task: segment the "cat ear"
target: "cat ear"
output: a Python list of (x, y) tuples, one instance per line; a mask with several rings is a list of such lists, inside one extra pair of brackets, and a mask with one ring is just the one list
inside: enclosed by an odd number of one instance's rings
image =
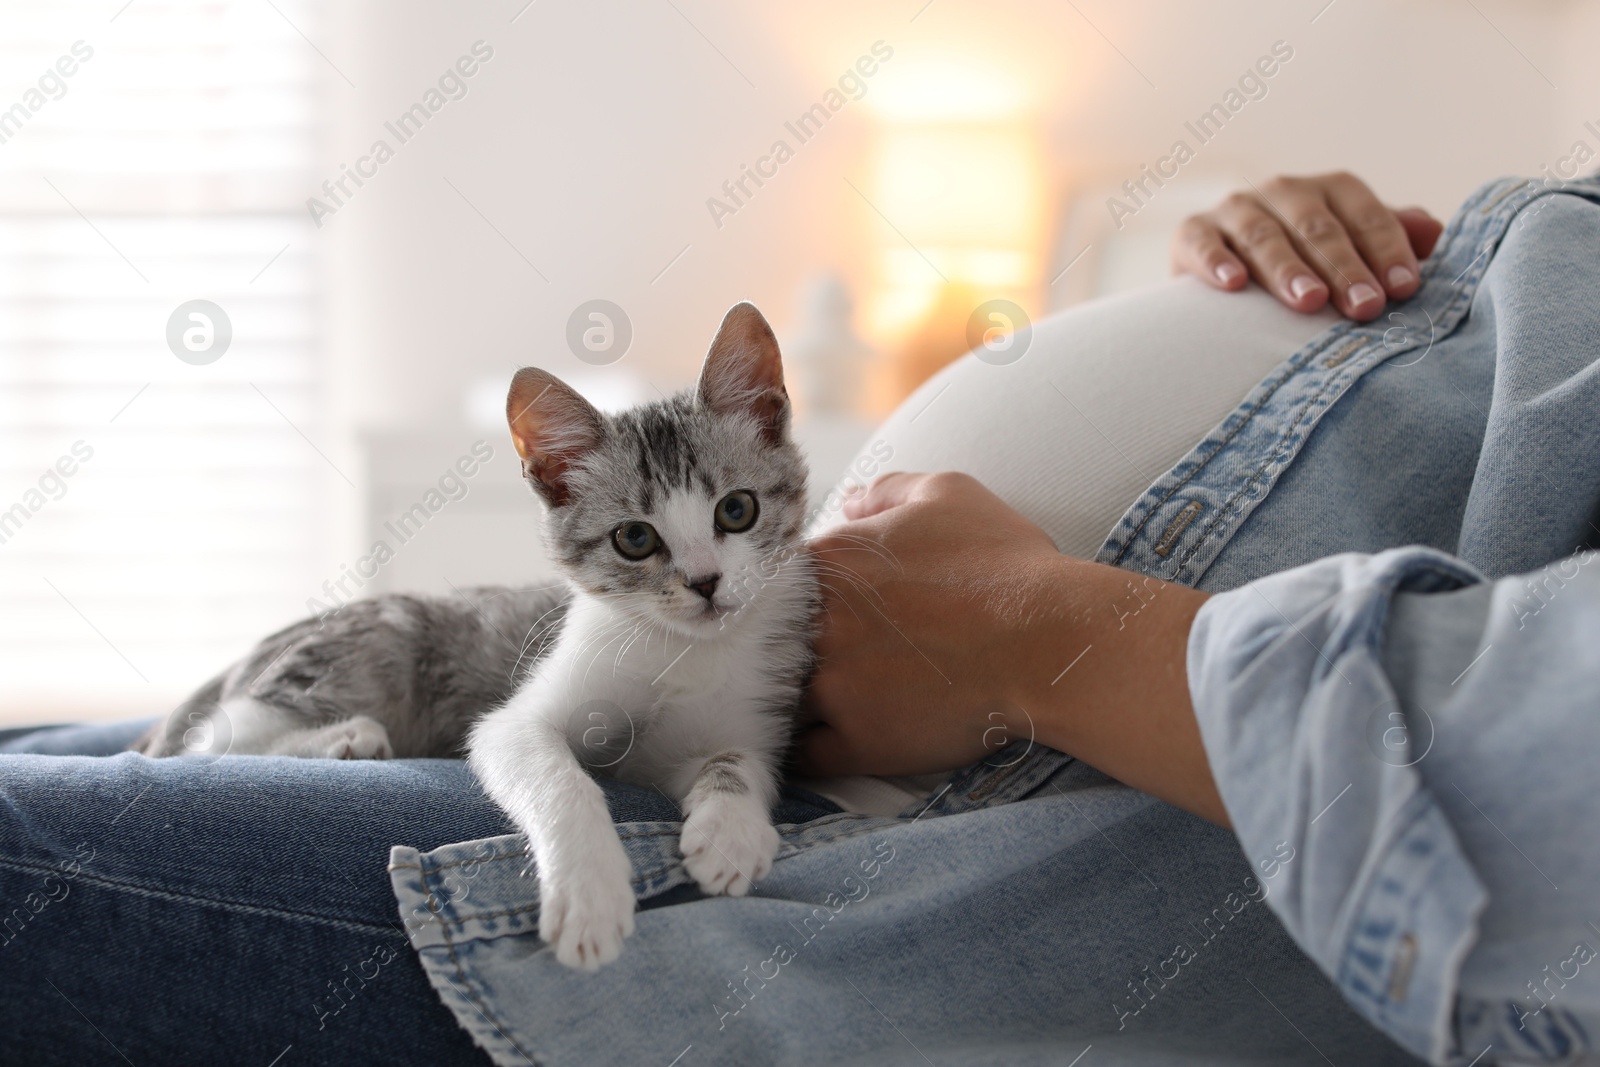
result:
[(766, 320), (752, 303), (741, 302), (728, 311), (705, 359), (697, 389), (698, 399), (718, 414), (744, 413), (756, 418), (769, 442), (775, 443), (784, 438), (788, 426), (790, 405), (783, 381), (782, 366), (776, 338)]
[(521, 459), (524, 476), (552, 507), (562, 507), (570, 501), (570, 490), (567, 480), (572, 464), (599, 445), (604, 434), (600, 413), (573, 389), (546, 371), (529, 367), (519, 370), (513, 378), (507, 401), (507, 417), (513, 441)]

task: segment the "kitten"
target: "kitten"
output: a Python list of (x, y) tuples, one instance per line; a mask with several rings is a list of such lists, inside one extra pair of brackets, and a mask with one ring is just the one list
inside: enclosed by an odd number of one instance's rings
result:
[(601, 413), (556, 377), (532, 367), (516, 373), (508, 399), (508, 421), (526, 478), (547, 506), (546, 539), (569, 586), (538, 589), (475, 589), (455, 599), (392, 595), (354, 602), (325, 620), (305, 620), (274, 636), (194, 695), (142, 743), (147, 756), (200, 751), (361, 758), (453, 755), (466, 740), (468, 761), (489, 794), (528, 837), (541, 885), (540, 933), (564, 965), (593, 969), (615, 958), (633, 927), (632, 869), (591, 771), (662, 790), (685, 814), (680, 846), (687, 871), (708, 894), (742, 895), (769, 870), (779, 842), (770, 818), (779, 765), (808, 670), (817, 600), (815, 577), (800, 544), (805, 517), (805, 462), (789, 434), (790, 408), (774, 333), (754, 306), (742, 302), (727, 313), (693, 390), (613, 416)]

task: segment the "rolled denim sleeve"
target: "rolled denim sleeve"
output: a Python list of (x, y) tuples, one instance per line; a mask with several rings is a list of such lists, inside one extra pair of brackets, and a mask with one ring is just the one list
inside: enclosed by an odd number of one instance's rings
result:
[(1600, 895), (1600, 858), (1591, 844), (1600, 813), (1593, 766), (1600, 751), (1600, 569), (1593, 553), (1571, 557), (1538, 573), (1489, 583), (1464, 563), (1429, 548), (1404, 548), (1373, 555), (1340, 555), (1254, 582), (1211, 599), (1197, 617), (1187, 650), (1190, 685), (1202, 736), (1222, 798), (1247, 856), (1257, 860), (1287, 840), (1294, 858), (1274, 873), (1269, 904), (1301, 947), (1375, 1026), (1430, 1063), (1466, 1063), (1493, 1047), (1485, 1061), (1559, 1059), (1590, 1049), (1600, 1020), (1600, 932), (1586, 912)]

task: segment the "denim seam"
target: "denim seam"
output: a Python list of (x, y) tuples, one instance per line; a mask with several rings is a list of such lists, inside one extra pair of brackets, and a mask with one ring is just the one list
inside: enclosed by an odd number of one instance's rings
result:
[[(1346, 919), (1348, 924), (1338, 942), (1341, 946), (1336, 984), (1351, 1003), (1398, 1040), (1393, 1028), (1406, 1028), (1410, 1039), (1401, 1042), (1413, 1052), (1430, 1059), (1440, 1055), (1459, 1056), (1459, 1024), (1461, 968), (1477, 937), (1487, 892), (1459, 849), (1430, 857), (1426, 871), (1409, 870), (1408, 886), (1400, 888), (1415, 890), (1418, 884), (1438, 881), (1437, 867), (1453, 857), (1460, 862), (1460, 872), (1477, 887), (1477, 900), (1463, 920), (1467, 925), (1465, 934), (1453, 934), (1452, 950), (1431, 966), (1443, 973), (1451, 988), (1447, 996), (1449, 1017), (1440, 1031), (1436, 1015), (1418, 1016), (1406, 1003), (1414, 972), (1417, 941), (1414, 928), (1398, 939), (1389, 935), (1367, 953), (1382, 952), (1380, 962), (1363, 968), (1361, 946), (1362, 920), (1374, 912), (1395, 911), (1400, 929), (1418, 924), (1423, 905), (1414, 892), (1397, 892), (1387, 868), (1407, 847), (1417, 825), (1432, 822), (1452, 834), (1435, 798), (1423, 788), (1406, 801), (1412, 810), (1396, 820), (1393, 831), (1386, 834), (1387, 843)], [(1394, 995), (1401, 966), (1407, 969), (1405, 986), (1398, 997)], [(1448, 892), (1442, 906), (1448, 908), (1461, 901), (1451, 901)], [(1425, 1048), (1412, 1043), (1418, 1036), (1429, 1043)], [(1402, 955), (1409, 939), (1413, 956)]]
[[(440, 928), (450, 960), (455, 969), (458, 984), (463, 987), (468, 997), (489, 1025), (534, 1067), (540, 1067), (538, 1060), (527, 1053), (516, 1039), (507, 1034), (466, 974), (450, 933), (450, 923), (440, 921)], [(435, 915), (442, 915), (442, 908), (435, 899), (426, 872), (422, 873), (421, 884), (431, 910)]]
[[(1031, 772), (1047, 761), (1056, 761), (1056, 766), (1045, 769), (1046, 779), (1062, 766), (1072, 761), (1072, 757), (1042, 744), (1035, 744), (1033, 749), (1011, 763), (998, 767), (983, 763), (965, 768), (955, 773), (916, 814), (917, 819), (937, 807), (939, 817), (975, 809), (964, 805), (961, 801), (971, 801), (987, 808), (992, 802), (1012, 802), (1022, 799), (1036, 791), (1043, 781), (1022, 785), (1022, 793), (995, 801), (994, 793), (1017, 788), (1017, 780), (1026, 772)], [(897, 818), (902, 818), (913, 810), (909, 805)]]
[[(1369, 874), (1369, 880), (1360, 893), (1354, 895), (1349, 912), (1345, 917), (1345, 928), (1340, 939), (1336, 984), (1347, 997), (1364, 1001), (1378, 1021), (1390, 1022), (1391, 1010), (1399, 1004), (1390, 994), (1394, 981), (1392, 956), (1382, 961), (1389, 973), (1378, 973), (1375, 968), (1370, 974), (1374, 980), (1372, 989), (1357, 998), (1352, 987), (1355, 976), (1363, 972), (1358, 960), (1358, 938), (1361, 918), (1367, 909), (1372, 896), (1379, 888)], [(1406, 812), (1385, 835), (1387, 840), (1380, 854), (1385, 858), (1404, 840), (1410, 829), (1429, 814), (1429, 806), (1418, 793), (1409, 805), (1413, 810)], [(1383, 860), (1379, 859), (1374, 865), (1373, 876), (1382, 868)]]
[(1015, 762), (1005, 767), (998, 768), (975, 788), (966, 794), (969, 800), (980, 800), (986, 797), (1015, 775), (1027, 759), (1029, 752), (1025, 754)]
[[(884, 818), (840, 811), (803, 824), (777, 824), (782, 843), (778, 858), (796, 854), (816, 846), (893, 827), (898, 821), (885, 822)], [(674, 874), (684, 869), (681, 860), (664, 856), (646, 867), (635, 867), (631, 883), (637, 895), (645, 894), (660, 883), (671, 883)], [(435, 871), (468, 863), (481, 863), (522, 858), (530, 853), (525, 851), (437, 864), (390, 864), (388, 870), (418, 870), (425, 879)], [(617, 830), (621, 840), (645, 840), (680, 836), (680, 829), (626, 831), (622, 823)], [(453, 918), (446, 919), (440, 911), (434, 915), (442, 923), (452, 923), (458, 926), (477, 918), (489, 918), (537, 909), (537, 905), (528, 908), (503, 912), (465, 915), (452, 911)]]
[(469, 859), (437, 864), (429, 868), (425, 868), (419, 864), (392, 864), (388, 866), (387, 870), (440, 870), (450, 867), (464, 866), (479, 863), (495, 862), (506, 859), (521, 858), (530, 854), (530, 850), (525, 848), (521, 851), (496, 855), (475, 857)]
[(505, 909), (496, 911), (464, 913), (459, 911), (453, 912), (454, 917), (447, 921), (451, 924), (460, 927), (467, 923), (475, 921), (509, 917), (538, 911), (542, 905), (535, 903), (516, 908)]
[[(397, 929), (393, 924), (371, 923), (238, 901), (214, 898), (121, 882), (84, 872), (72, 879), (75, 883), (115, 890), (182, 903), (203, 905), (234, 911), (243, 911), (283, 918), (309, 921), (366, 932), (394, 933)], [(41, 867), (8, 858), (0, 858), (0, 866), (35, 874), (60, 874), (59, 868)]]
[(1525, 179), (1504, 190), (1497, 196), (1485, 203), (1479, 210), (1481, 215), (1487, 215), (1499, 204), (1513, 194), (1523, 189), (1529, 184), (1529, 180)]
[[(1373, 877), (1382, 866), (1381, 857), (1373, 864), (1366, 883), (1359, 892), (1353, 893), (1345, 914), (1339, 918), (1343, 928), (1337, 941), (1339, 968), (1334, 978), (1341, 990), (1346, 989), (1351, 972), (1359, 967), (1353, 960), (1360, 929), (1360, 918), (1367, 909), (1369, 899), (1378, 888)], [(1424, 790), (1420, 790), (1408, 802), (1390, 826), (1379, 826), (1384, 843), (1377, 855), (1386, 857), (1399, 842), (1403, 841), (1414, 825), (1430, 813)], [(1383, 994), (1371, 994), (1366, 999), (1376, 1007), (1387, 1008), (1395, 1002), (1387, 994), (1389, 982), (1378, 982)]]
[(1195, 555), (1207, 542), (1220, 524), (1233, 512), (1235, 504), (1250, 491), (1272, 465), (1278, 461), (1283, 454), (1286, 446), (1315, 404), (1322, 400), (1332, 386), (1339, 380), (1339, 375), (1327, 378), (1303, 403), (1292, 421), (1251, 477), (1224, 502), (1218, 513), (1200, 533), (1196, 541), (1179, 560), (1173, 574), (1173, 580), (1177, 580), (1184, 572)]
[[(785, 844), (793, 848), (796, 853), (812, 847), (870, 833), (876, 830), (885, 830), (899, 825), (898, 817), (886, 817), (840, 812), (804, 824), (783, 824), (796, 828), (786, 833), (781, 828), (779, 832)], [(826, 825), (817, 825), (827, 819)]]
[[(436, 864), (426, 867), (416, 864), (391, 864), (387, 869), (391, 871), (409, 869), (423, 871), (434, 871), (452, 867), (527, 857), (531, 855), (531, 850), (524, 847), (521, 851), (487, 856), (482, 856)], [(619, 831), (619, 836), (622, 840), (670, 835), (673, 831), (643, 831), (636, 833), (623, 833)]]
[[(1124, 540), (1121, 548), (1109, 563), (1114, 566), (1131, 550), (1143, 529), (1162, 507), (1203, 471), (1254, 418), (1279, 390), (1304, 368), (1305, 359), (1293, 366), (1244, 414), (1239, 424), (1226, 434), (1207, 455), (1197, 461), (1196, 465), (1164, 496), (1150, 505), (1145, 514)], [(1328, 349), (1335, 338), (1331, 338), (1308, 354), (1306, 359), (1313, 358)], [(1343, 331), (1334, 337), (1344, 337), (1348, 331)]]
[[(1405, 941), (1417, 944), (1413, 931), (1383, 939), (1381, 962), (1363, 965), (1362, 922), (1379, 906), (1375, 903), (1382, 894), (1397, 895), (1385, 882), (1385, 869), (1398, 849), (1403, 849), (1418, 824), (1438, 815), (1438, 802), (1419, 777), (1417, 789), (1391, 822), (1377, 826), (1371, 840), (1384, 842), (1370, 868), (1336, 921), (1327, 944), (1336, 947), (1336, 972), (1330, 970), (1330, 977), (1348, 1000), (1387, 1032), (1390, 1024), (1403, 1020), (1417, 958), (1405, 955)], [(1393, 560), (1378, 572), (1373, 590), (1362, 598), (1362, 623), (1353, 638), (1368, 654), (1379, 654), (1396, 598), (1403, 586), (1417, 583), (1421, 578), (1467, 584), (1478, 576), (1469, 569), (1439, 556), (1438, 550), (1426, 548), (1398, 549)], [(1414, 895), (1399, 894), (1414, 915), (1418, 903)]]
[(1332, 355), (1322, 361), (1320, 365), (1325, 369), (1334, 369), (1342, 365), (1346, 362), (1367, 343), (1367, 339), (1363, 337), (1357, 337), (1349, 344), (1344, 346)]
[[(817, 833), (816, 822), (804, 824), (782, 824), (795, 827), (785, 837), (803, 836), (807, 839), (801, 843), (784, 840), (790, 851), (780, 850), (778, 859), (810, 848), (897, 826), (900, 820), (884, 824), (881, 818), (849, 813), (837, 813), (824, 818), (835, 819), (831, 826), (819, 828), (831, 832)], [(539, 910), (540, 904), (535, 904), (492, 912), (463, 913), (452, 908), (448, 918), (443, 910), (431, 911), (432, 918), (440, 924), (447, 942), (449, 942), (448, 926), (460, 927), (475, 920), (507, 917)], [(637, 896), (642, 895), (658, 883), (671, 883), (673, 874), (685, 871), (680, 860), (664, 859), (658, 864), (636, 870), (631, 882)], [(412, 864), (393, 864), (388, 870), (419, 870), (422, 874), (423, 887), (431, 903), (436, 903), (428, 886), (428, 875), (453, 864), (426, 865)], [(618, 835), (630, 839), (671, 836), (663, 830)], [(517, 858), (518, 854), (508, 854), (498, 859)], [(836, 819), (837, 815), (849, 816), (844, 820)]]
[[(1232, 494), (1219, 508), (1218, 513), (1202, 531), (1196, 541), (1177, 563), (1171, 581), (1180, 578), (1192, 558), (1209, 540), (1219, 524), (1235, 512), (1235, 506), (1261, 478), (1273, 464), (1283, 457), (1293, 435), (1314, 407), (1332, 391), (1346, 389), (1380, 363), (1402, 351), (1396, 350), (1382, 360), (1374, 360), (1367, 367), (1357, 363), (1342, 374), (1328, 376), (1302, 404), (1294, 419), (1249, 480)], [(1376, 339), (1360, 336), (1350, 345), (1341, 350), (1338, 362), (1330, 365), (1337, 368), (1347, 362), (1350, 356)], [(1330, 347), (1331, 343), (1308, 355), (1307, 365)]]

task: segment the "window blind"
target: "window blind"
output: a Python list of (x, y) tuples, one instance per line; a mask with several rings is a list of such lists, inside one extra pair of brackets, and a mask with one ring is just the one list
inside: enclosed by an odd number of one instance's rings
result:
[[(316, 585), (331, 493), (353, 492), (323, 439), (322, 376), (318, 357), (317, 246), (303, 207), (314, 169), (316, 99), (327, 68), (315, 49), (314, 8), (308, 3), (111, 2), (8, 2), (0, 20), (0, 723), (162, 712), (264, 634), (295, 617)], [(232, 343), (213, 363), (184, 362), (168, 347), (167, 320), (181, 303), (213, 301), (231, 322)]]

